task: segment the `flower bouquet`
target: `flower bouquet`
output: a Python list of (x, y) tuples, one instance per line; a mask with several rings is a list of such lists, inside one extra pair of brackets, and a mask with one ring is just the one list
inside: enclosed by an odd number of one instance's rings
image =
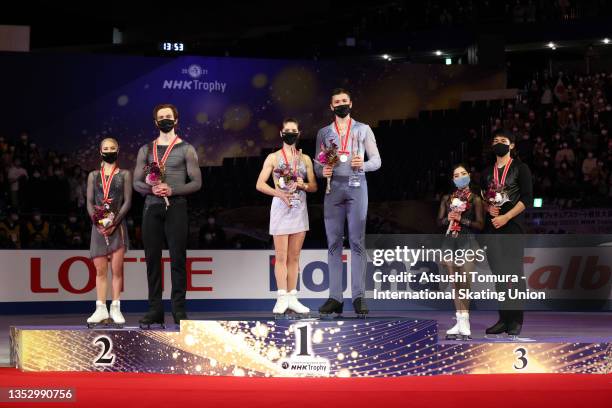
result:
[[(163, 168), (159, 166), (157, 162), (152, 162), (144, 167), (145, 179), (145, 183), (152, 186), (155, 186), (163, 183), (165, 177), (165, 173)], [(170, 204), (168, 198), (165, 196), (163, 196), (167, 208)]]
[[(92, 218), (93, 221), (96, 226), (102, 226), (103, 228), (107, 228), (112, 225), (115, 218), (115, 213), (112, 211), (109, 203), (105, 202), (102, 206), (94, 206), (94, 210)], [(108, 237), (104, 235), (107, 246), (110, 244)]]
[[(278, 180), (277, 183), (278, 187), (282, 190), (289, 193), (295, 193), (297, 188), (297, 174), (293, 171), (292, 167), (285, 163), (281, 163), (278, 168), (274, 169), (274, 174)], [(290, 199), (291, 207), (297, 207), (299, 202), (299, 198), (294, 198)]]
[[(316, 161), (319, 164), (323, 166), (329, 166), (334, 167), (338, 164), (339, 160), (338, 153), (338, 146), (332, 139), (327, 146), (322, 142), (320, 146), (320, 151)], [(331, 191), (331, 176), (327, 177), (327, 181), (326, 194), (329, 194)]]
[(492, 181), (489, 186), (488, 190), (486, 191), (484, 199), (489, 205), (501, 208), (505, 203), (510, 201), (508, 195), (502, 185), (493, 181)]
[[(469, 208), (469, 197), (471, 193), (469, 190), (465, 191), (461, 190), (457, 190), (451, 197), (450, 208), (450, 212), (454, 212), (460, 215)], [(453, 219), (449, 224), (446, 235), (451, 235), (456, 238), (461, 230), (461, 224)]]

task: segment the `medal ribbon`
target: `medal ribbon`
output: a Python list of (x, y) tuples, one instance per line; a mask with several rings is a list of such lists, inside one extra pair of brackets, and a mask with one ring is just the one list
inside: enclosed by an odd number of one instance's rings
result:
[(511, 164), (513, 160), (511, 157), (505, 167), (502, 176), (501, 183), (500, 185), (498, 170), (497, 166), (494, 166), (494, 173), (493, 175), (495, 184), (499, 187), (503, 187), (505, 184), (506, 178)]
[(296, 150), (293, 146), (291, 149), (292, 155), (293, 153), (293, 158), (294, 166), (292, 166), (290, 165), (285, 152), (284, 147), (281, 150), (286, 164), (291, 167), (293, 167), (293, 174), (297, 176), (297, 173), (298, 163), (296, 159)]
[[(349, 121), (346, 133), (344, 140), (341, 140), (341, 148), (340, 153), (349, 153), (346, 149), (348, 144), (348, 137), (350, 133), (352, 122), (352, 118), (349, 118)], [(337, 133), (340, 139), (343, 137), (340, 134), (339, 128), (336, 119), (334, 119), (334, 125)]]
[(112, 182), (112, 180), (115, 174), (117, 173), (118, 169), (116, 165), (114, 165), (109, 176), (107, 181), (105, 172), (103, 163), (101, 166), (101, 174), (103, 193), (103, 203), (109, 203), (113, 200), (109, 198), (110, 189)]
[(169, 145), (164, 154), (162, 157), (161, 161), (158, 160), (157, 145), (157, 140), (154, 141), (153, 146), (153, 160), (158, 164), (160, 168), (163, 168), (168, 157), (173, 148), (177, 142), (178, 140), (178, 136), (175, 136), (175, 137)]

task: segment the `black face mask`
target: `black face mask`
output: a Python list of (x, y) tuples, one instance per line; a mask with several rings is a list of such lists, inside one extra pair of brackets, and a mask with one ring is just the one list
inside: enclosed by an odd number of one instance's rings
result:
[(299, 133), (295, 132), (281, 132), (281, 137), (284, 143), (288, 145), (292, 145), (296, 143), (297, 139), (298, 139)]
[(164, 133), (168, 133), (173, 129), (175, 125), (175, 121), (171, 119), (163, 119), (159, 121), (157, 121), (157, 127)]
[(510, 146), (503, 143), (497, 143), (493, 145), (493, 152), (497, 155), (495, 156), (501, 157), (505, 156), (510, 150)]
[(117, 160), (118, 152), (105, 152), (100, 154), (103, 161), (110, 164), (114, 163)]
[(339, 105), (335, 107), (334, 106), (334, 111), (335, 115), (341, 118), (345, 118), (350, 113), (351, 109), (349, 104), (344, 104), (346, 105)]

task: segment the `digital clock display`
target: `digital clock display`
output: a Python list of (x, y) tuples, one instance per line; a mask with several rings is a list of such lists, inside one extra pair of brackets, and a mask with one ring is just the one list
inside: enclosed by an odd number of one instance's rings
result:
[(164, 51), (175, 52), (183, 52), (185, 49), (184, 43), (180, 42), (164, 42), (160, 44), (160, 49)]

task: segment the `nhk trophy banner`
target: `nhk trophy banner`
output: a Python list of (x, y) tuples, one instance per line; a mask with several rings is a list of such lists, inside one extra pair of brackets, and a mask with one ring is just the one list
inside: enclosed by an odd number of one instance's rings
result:
[(112, 136), (120, 142), (122, 160), (133, 161), (139, 147), (153, 139), (157, 131), (153, 123), (152, 110), (156, 104), (171, 103), (177, 106), (179, 113), (177, 133), (196, 148), (201, 166), (221, 165), (225, 157), (258, 156), (261, 149), (278, 146), (278, 127), (282, 119), (289, 116), (299, 118), (303, 137), (313, 138), (320, 126), (330, 122), (329, 100), (331, 90), (340, 86), (350, 88), (355, 105), (354, 113), (360, 120), (375, 126), (379, 120), (417, 117), (420, 110), (458, 108), (464, 92), (506, 88), (506, 75), (503, 70), (467, 65), (383, 64), (371, 61), (350, 62), (185, 56), (175, 58), (155, 57), (45, 54), (1, 54), (0, 59), (2, 70), (0, 94), (11, 96), (0, 100), (3, 115), (12, 119), (3, 125), (3, 135), (16, 135), (26, 129), (42, 150), (50, 149), (70, 154), (83, 168), (93, 169), (99, 162), (97, 145), (103, 137)]

